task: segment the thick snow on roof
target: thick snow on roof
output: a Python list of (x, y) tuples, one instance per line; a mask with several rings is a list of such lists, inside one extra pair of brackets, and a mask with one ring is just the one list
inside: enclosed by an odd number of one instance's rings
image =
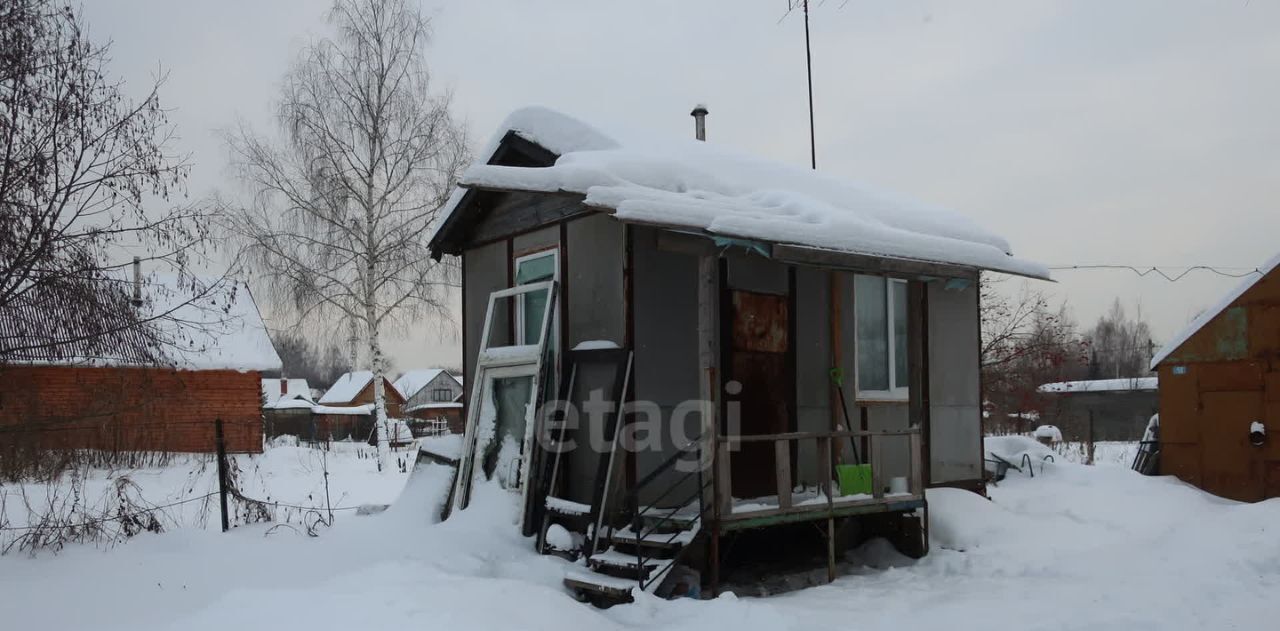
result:
[(1225, 310), (1264, 277), (1280, 266), (1280, 253), (1278, 253), (1259, 268), (1260, 274), (1250, 275), (1243, 279), (1234, 289), (1226, 294), (1216, 303), (1211, 307), (1204, 310), (1182, 330), (1168, 341), (1153, 357), (1149, 368), (1153, 370), (1164, 360), (1211, 320)]
[[(656, 139), (650, 134), (606, 133), (577, 119), (539, 106), (512, 112), (476, 163), (463, 174), (462, 187), (583, 194), (587, 205), (612, 213), (623, 221), (706, 231), (714, 235), (799, 245), (863, 254), (947, 263), (1048, 279), (1046, 267), (1011, 256), (1009, 243), (958, 214), (807, 169), (757, 158), (696, 139)], [(526, 168), (484, 164), (509, 131), (560, 155), (552, 168)], [(456, 209), (462, 194), (456, 192), (441, 214), (444, 219)]]
[(394, 385), (399, 392), (407, 399), (412, 397), (416, 394), (424, 387), (446, 370), (439, 368), (430, 368), (428, 369), (413, 369), (405, 372), (399, 378), (395, 380)]
[(1104, 392), (1137, 391), (1154, 391), (1158, 389), (1158, 379), (1154, 377), (1143, 377), (1141, 378), (1128, 378), (1070, 381), (1044, 384), (1038, 387), (1038, 391), (1042, 393)]
[[(296, 378), (284, 380), (277, 378), (264, 378), (261, 382), (264, 399), (264, 409), (291, 409), (308, 408), (315, 405), (306, 379)], [(283, 393), (281, 386), (282, 380), (286, 385)]]
[(322, 404), (343, 403), (351, 402), (372, 379), (373, 375), (371, 371), (364, 370), (345, 373), (323, 394), (318, 403)]

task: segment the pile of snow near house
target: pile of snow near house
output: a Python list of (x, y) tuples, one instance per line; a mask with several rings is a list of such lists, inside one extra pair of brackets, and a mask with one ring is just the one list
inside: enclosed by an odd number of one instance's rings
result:
[(1038, 439), (1053, 442), (1060, 442), (1064, 439), (1061, 430), (1057, 427), (1053, 425), (1040, 425), (1034, 430), (1033, 435)]
[[(663, 600), (640, 594), (636, 603), (601, 611), (573, 600), (559, 582), (573, 565), (559, 558), (537, 555), (513, 525), (516, 507), (513, 497), (486, 485), (478, 488), (470, 508), (434, 524), (453, 474), (448, 466), (424, 465), (410, 480), (399, 500), (383, 514), (342, 519), (315, 538), (263, 526), (244, 527), (227, 534), (195, 529), (141, 536), (107, 551), (81, 545), (54, 555), (0, 557), (0, 605), (7, 628), (171, 628), (192, 631), (236, 629), (407, 629), (734, 629), (738, 631), (793, 629), (1098, 629), (1270, 629), (1280, 614), (1280, 547), (1276, 543), (1280, 499), (1247, 505), (1219, 499), (1170, 478), (1146, 477), (1120, 467), (1090, 467), (1050, 463), (1035, 479), (1015, 475), (991, 490), (991, 501), (955, 488), (929, 490), (931, 553), (917, 562), (897, 554), (879, 540), (846, 554), (836, 583), (762, 599), (725, 594), (711, 601)], [(1025, 449), (1044, 448), (1023, 436)]]
[[(565, 114), (536, 106), (513, 111), (481, 155), (490, 156), (507, 133), (513, 133), (560, 155), (552, 167), (531, 168), (484, 164), (470, 166), (459, 182), (462, 187), (580, 194), (586, 206), (611, 213), (622, 221), (673, 226), (729, 238), (756, 239), (771, 243), (798, 244), (852, 253), (948, 263), (1048, 279), (1045, 266), (1013, 257), (1008, 243), (959, 214), (803, 168), (754, 157), (719, 145), (687, 139), (666, 139), (617, 127), (607, 132)], [(442, 211), (442, 226), (462, 199), (457, 192)]]

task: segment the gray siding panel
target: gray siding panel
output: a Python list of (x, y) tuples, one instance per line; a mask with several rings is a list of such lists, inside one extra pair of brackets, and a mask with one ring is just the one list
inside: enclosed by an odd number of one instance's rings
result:
[[(498, 242), (467, 250), (463, 253), (464, 261), (463, 298), (465, 306), (465, 319), (464, 326), (466, 346), (463, 350), (465, 367), (464, 384), (469, 387), (473, 384), (475, 358), (478, 352), (489, 295), (493, 292), (505, 288), (508, 282), (508, 267), (506, 242)], [(507, 330), (505, 324), (500, 329)], [(467, 389), (468, 398), (471, 392)]]
[(531, 252), (558, 246), (559, 242), (559, 225), (550, 225), (550, 226), (515, 236), (511, 239), (513, 248), (513, 256), (518, 257)]
[[(828, 272), (803, 267), (796, 270), (796, 325), (795, 329), (797, 414), (797, 431), (804, 432), (827, 431), (830, 427), (830, 381), (829, 372), (831, 364)], [(795, 484), (816, 485), (822, 480), (822, 473), (826, 468), (825, 463), (819, 463), (816, 440), (803, 440), (797, 444), (797, 464), (794, 468), (794, 480)]]
[(623, 345), (625, 334), (625, 300), (623, 276), (625, 263), (625, 226), (608, 215), (596, 214), (568, 222), (566, 226), (568, 275), (566, 282), (568, 294), (567, 331), (569, 348), (583, 341), (596, 340), (609, 340)]
[[(685, 401), (695, 401), (699, 398), (697, 342), (697, 283), (698, 261), (694, 255), (657, 250), (654, 229), (637, 227), (633, 229), (634, 334), (635, 366), (635, 395), (637, 401), (654, 403), (662, 410), (662, 449), (642, 449), (637, 454), (637, 466), (642, 475), (662, 463), (674, 447), (670, 419), (675, 408)], [(695, 436), (699, 421), (697, 413), (686, 416), (680, 430), (690, 437)], [(664, 489), (660, 479), (653, 486), (655, 496)], [(672, 497), (685, 495), (683, 491), (675, 491)]]
[(976, 285), (960, 290), (945, 290), (940, 283), (929, 283), (927, 287), (929, 310), (929, 341), (930, 425), (931, 483), (939, 483), (980, 479), (982, 472), (982, 439), (979, 372), (978, 305), (978, 291)]

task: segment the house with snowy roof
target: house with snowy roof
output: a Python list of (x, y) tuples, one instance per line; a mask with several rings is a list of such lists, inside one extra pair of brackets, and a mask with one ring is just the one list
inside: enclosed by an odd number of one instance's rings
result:
[(1280, 496), (1280, 378), (1280, 253), (1258, 268), (1259, 274), (1247, 277), (1178, 333), (1154, 356), (1150, 367), (1158, 372), (1159, 386), (1158, 471), (1163, 475), (1172, 475), (1214, 494), (1244, 502)]
[[(139, 273), (132, 286), (108, 278), (73, 290), (55, 285), (32, 289), (17, 303), (0, 310), (0, 426), (25, 426), (29, 432), (2, 432), (4, 436), (25, 441), (21, 447), (35, 449), (80, 448), (131, 451), (206, 452), (215, 450), (214, 421), (221, 418), (229, 452), (260, 452), (262, 448), (262, 374), (281, 370), (281, 363), (247, 285), (233, 280), (153, 276), (144, 280)], [(90, 310), (82, 306), (95, 301), (100, 308)]]
[[(372, 371), (362, 370), (344, 373), (324, 393), (313, 408), (314, 440), (368, 440), (373, 436), (375, 399), (373, 375)], [(405, 398), (392, 382), (384, 381), (384, 392), (387, 417), (392, 420), (401, 417)]]
[[(940, 485), (983, 489), (977, 276), (987, 270), (1047, 280), (1046, 267), (1012, 255), (1008, 242), (956, 213), (828, 174), (746, 155), (715, 144), (603, 127), (541, 107), (513, 112), (461, 179), (429, 242), (434, 257), (457, 257), (461, 265), (466, 429), (449, 512), (464, 510), (481, 487), (505, 489), (519, 505), (519, 525), (538, 550), (586, 560), (565, 582), (587, 598), (627, 600), (633, 587), (656, 591), (678, 566), (693, 568), (713, 592), (722, 573), (760, 561), (757, 556), (821, 531), (833, 571), (837, 551), (857, 537), (886, 536), (911, 555), (927, 551), (925, 487)], [(707, 110), (697, 108), (699, 130)]]
[(461, 414), (462, 406), (460, 399), (463, 389), (462, 384), (453, 374), (442, 368), (430, 368), (405, 371), (394, 383), (395, 387), (406, 399), (403, 409), (404, 414), (410, 418), (429, 423), (433, 433), (438, 433), (442, 428), (451, 433), (461, 434), (463, 430)]

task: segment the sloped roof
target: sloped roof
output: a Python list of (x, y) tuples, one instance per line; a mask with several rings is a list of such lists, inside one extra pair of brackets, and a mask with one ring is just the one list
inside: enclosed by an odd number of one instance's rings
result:
[(1204, 310), (1185, 327), (1175, 335), (1153, 356), (1149, 367), (1153, 370), (1169, 356), (1185, 343), (1198, 331), (1229, 307), (1266, 276), (1272, 273), (1280, 264), (1280, 253), (1278, 253), (1257, 269), (1262, 273), (1247, 276), (1234, 288), (1229, 292), (1221, 297), (1219, 301), (1212, 306)]
[(261, 382), (265, 404), (263, 408), (274, 409), (283, 409), (309, 407), (314, 404), (307, 379), (293, 378), (285, 380), (286, 387), (285, 392), (281, 392), (281, 379), (275, 378), (263, 378)]
[(443, 373), (448, 374), (445, 369), (437, 368), (428, 368), (426, 369), (412, 369), (405, 372), (394, 382), (396, 389), (407, 399), (411, 398), (417, 394), (420, 390)]
[[(359, 394), (373, 379), (373, 372), (366, 370), (345, 373), (323, 394), (318, 403), (323, 404), (339, 404), (352, 402)], [(388, 392), (403, 396), (399, 389), (391, 381), (383, 381)]]
[[(957, 213), (812, 170), (755, 157), (713, 144), (689, 139), (660, 139), (649, 133), (607, 132), (573, 117), (544, 108), (530, 107), (511, 113), (475, 164), (460, 179), (461, 188), (582, 195), (584, 206), (613, 214), (618, 220), (701, 232), (714, 236), (809, 247), (863, 255), (941, 263), (1047, 279), (1050, 275), (1043, 265), (1013, 257), (1008, 242)], [(553, 166), (536, 167), (489, 164), (504, 139), (513, 134), (557, 155)], [(445, 206), (431, 245), (437, 256), (465, 194), (459, 189)]]
[(172, 275), (152, 275), (142, 285), (142, 304), (136, 307), (129, 303), (132, 284), (117, 278), (105, 278), (85, 283), (61, 283), (34, 288), (15, 303), (0, 310), (0, 361), (23, 363), (94, 365), (169, 366), (184, 369), (280, 370), (281, 362), (247, 286), (240, 282), (222, 278), (182, 278)]

